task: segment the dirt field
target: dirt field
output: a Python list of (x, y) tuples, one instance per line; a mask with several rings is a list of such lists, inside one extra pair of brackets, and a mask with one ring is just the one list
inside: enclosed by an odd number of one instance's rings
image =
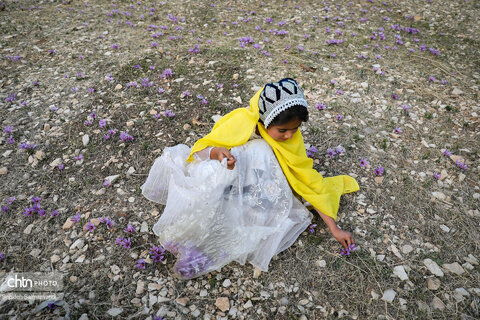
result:
[[(469, 319), (480, 318), (480, 160), (480, 105), (478, 98), (480, 79), (480, 2), (475, 0), (319, 1), (104, 1), (4, 1), (0, 5), (0, 273), (58, 271), (63, 274), (63, 287), (56, 300), (15, 301), (0, 297), (0, 318), (11, 319), (226, 319)], [(310, 106), (310, 120), (301, 127), (307, 148), (315, 147), (314, 167), (325, 176), (348, 174), (358, 179), (361, 191), (342, 197), (338, 225), (354, 234), (359, 249), (346, 258), (319, 217), (314, 217), (315, 233), (305, 231), (293, 246), (272, 260), (269, 271), (254, 277), (253, 266), (232, 263), (218, 271), (190, 281), (177, 280), (172, 273), (175, 257), (167, 252), (161, 262), (155, 262), (149, 250), (158, 243), (151, 229), (164, 209), (142, 197), (140, 189), (154, 160), (165, 147), (183, 143), (190, 146), (212, 128), (216, 116), (247, 105), (250, 98), (262, 85), (287, 77), (295, 78), (304, 90)], [(345, 148), (343, 155), (328, 156), (328, 149)], [(130, 245), (120, 241), (119, 237), (130, 239)], [(143, 258), (145, 269), (137, 263)]]

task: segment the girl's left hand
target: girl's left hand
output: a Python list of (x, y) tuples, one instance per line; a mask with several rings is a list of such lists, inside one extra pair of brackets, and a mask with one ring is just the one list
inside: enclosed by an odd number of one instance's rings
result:
[(354, 240), (352, 234), (349, 232), (338, 228), (332, 231), (333, 238), (334, 237), (346, 250), (351, 244), (354, 244)]

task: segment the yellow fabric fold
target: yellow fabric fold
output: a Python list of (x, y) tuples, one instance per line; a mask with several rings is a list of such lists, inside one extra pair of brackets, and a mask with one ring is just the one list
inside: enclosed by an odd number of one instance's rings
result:
[(210, 146), (230, 148), (246, 143), (257, 126), (261, 135), (272, 148), (287, 179), (292, 189), (310, 203), (318, 210), (336, 220), (341, 195), (347, 193), (358, 191), (359, 187), (355, 179), (347, 175), (343, 175), (325, 178), (313, 168), (313, 160), (307, 156), (303, 138), (299, 130), (294, 134), (291, 139), (281, 142), (276, 141), (269, 136), (264, 126), (258, 122), (259, 117), (258, 101), (263, 87), (250, 99), (250, 108), (238, 108), (224, 116), (217, 122), (210, 133), (196, 142), (193, 147), (187, 162), (193, 161), (193, 154)]

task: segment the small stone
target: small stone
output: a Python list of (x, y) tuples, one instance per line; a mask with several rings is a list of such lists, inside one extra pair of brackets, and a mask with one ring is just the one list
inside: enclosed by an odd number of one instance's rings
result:
[(78, 257), (75, 261), (75, 263), (83, 263), (85, 259), (86, 256), (84, 255), (82, 255)]
[(202, 297), (206, 297), (208, 294), (207, 290), (201, 290), (199, 296)]
[(134, 125), (134, 123), (131, 119), (130, 121), (127, 121), (126, 124), (127, 127), (130, 127)]
[(459, 96), (457, 95), (462, 95), (464, 92), (461, 90), (455, 87), (452, 91), (451, 94), (454, 95)]
[(383, 182), (384, 178), (385, 177), (381, 176), (379, 177), (375, 177), (374, 179), (377, 184), (381, 184)]
[(381, 296), (373, 290), (372, 289), (371, 294), (373, 300), (376, 300)]
[(49, 131), (51, 127), (50, 128), (50, 124), (46, 123), (44, 125), (44, 129), (42, 130), (47, 131)]
[(110, 309), (106, 312), (111, 316), (113, 317), (117, 316), (123, 312), (123, 310), (124, 309), (115, 307)]
[(434, 291), (438, 289), (440, 287), (441, 283), (439, 279), (435, 278), (428, 278), (427, 281), (427, 285), (428, 289)]
[(220, 119), (223, 117), (220, 115), (214, 115), (211, 117), (212, 119), (215, 123)]
[(55, 263), (59, 261), (60, 259), (61, 258), (57, 255), (52, 255), (50, 259), (51, 261), (51, 263)]
[(177, 298), (175, 301), (179, 304), (184, 307), (186, 306), (189, 300), (189, 298), (187, 297), (183, 297), (181, 298)]
[(23, 232), (25, 234), (29, 235), (31, 233), (33, 226), (33, 224), (29, 224), (25, 229)]
[(83, 135), (82, 140), (84, 146), (87, 146), (90, 140), (89, 136), (90, 135), (87, 134)]
[(62, 227), (63, 230), (66, 230), (70, 228), (74, 225), (74, 222), (69, 218), (67, 218), (63, 226)]
[(469, 263), (467, 262), (463, 264), (462, 263), (462, 267), (465, 269), (470, 271), (474, 269), (475, 267)]
[(61, 158), (57, 158), (49, 164), (51, 168), (57, 167), (60, 163), (61, 165), (62, 160)]
[(120, 269), (117, 265), (113, 265), (109, 268), (111, 268), (111, 272), (116, 275), (119, 273), (120, 273), (121, 270)]
[(227, 297), (221, 297), (216, 299), (215, 306), (223, 312), (225, 312), (230, 309), (230, 306), (229, 301)]
[(33, 249), (30, 253), (30, 255), (36, 258), (40, 255), (41, 251), (40, 249)]
[(433, 197), (434, 197), (440, 200), (445, 200), (446, 198), (445, 194), (441, 192), (435, 191), (436, 192), (432, 192)]
[(240, 104), (242, 104), (243, 103), (241, 98), (239, 95), (238, 97), (234, 97), (233, 100), (234, 100)]
[(36, 159), (41, 160), (45, 157), (45, 153), (44, 152), (39, 150), (40, 151), (35, 152), (34, 156), (35, 156)]
[(393, 270), (393, 274), (399, 278), (400, 280), (405, 281), (403, 280), (408, 280), (408, 276), (403, 266), (395, 266)]
[(256, 267), (255, 267), (254, 271), (253, 278), (257, 279), (261, 274), (262, 270)]
[(307, 299), (303, 299), (299, 301), (299, 305), (304, 306), (308, 304), (309, 302), (309, 300)]
[(471, 295), (470, 294), (466, 289), (462, 288), (456, 288), (453, 295), (456, 301), (459, 302), (463, 301), (465, 298), (463, 297), (467, 297)]
[(318, 260), (315, 262), (316, 266), (317, 266), (321, 268), (327, 267), (326, 266), (326, 261), (324, 260)]
[(405, 254), (407, 254), (413, 251), (414, 248), (410, 245), (404, 245), (403, 247), (402, 245), (401, 251)]
[(141, 280), (140, 279), (137, 283), (136, 291), (136, 295), (142, 295), (144, 292), (145, 286), (145, 282)]
[(133, 203), (135, 200), (135, 198), (133, 197), (129, 197), (128, 200), (129, 203)]
[(469, 254), (468, 257), (466, 257), (463, 259), (473, 265), (478, 265), (478, 261), (477, 258), (476, 258), (471, 254)]
[(88, 315), (85, 313), (83, 313), (78, 320), (89, 320)]
[(247, 309), (252, 307), (253, 305), (251, 300), (248, 300), (243, 306), (244, 309)]
[(423, 301), (419, 301), (421, 300), (417, 301), (418, 308), (419, 310), (425, 312), (429, 312), (430, 310), (430, 306), (429, 308), (428, 304)]
[(361, 87), (365, 89), (367, 89), (369, 85), (368, 84), (367, 82), (364, 82), (360, 83)]
[(113, 182), (121, 175), (116, 174), (118, 175), (107, 176), (104, 180), (104, 181), (108, 181), (110, 185), (114, 183)]
[(447, 233), (450, 232), (450, 228), (445, 225), (444, 226), (443, 224), (439, 226), (441, 230)]
[(118, 90), (122, 89), (122, 85), (121, 84), (117, 84), (114, 90), (118, 91)]
[(382, 297), (382, 300), (390, 303), (395, 299), (396, 293), (393, 289), (387, 289), (384, 293)]
[(136, 172), (135, 168), (132, 166), (131, 166), (126, 173), (127, 177), (131, 176), (132, 174)]
[(289, 299), (286, 297), (282, 297), (280, 301), (280, 304), (283, 306), (285, 306), (289, 304)]
[(141, 227), (140, 232), (144, 233), (148, 232), (149, 229), (148, 226), (147, 222), (143, 221), (141, 225)]
[(222, 284), (222, 286), (226, 288), (230, 286), (231, 284), (231, 283), (230, 279), (225, 279)]
[(457, 275), (461, 275), (461, 274), (465, 273), (465, 271), (462, 267), (458, 262), (455, 262), (451, 264), (443, 264), (442, 267), (448, 271)]
[(184, 123), (183, 129), (186, 130), (190, 130), (191, 129), (191, 125), (187, 123), (185, 125)]
[(445, 305), (438, 297), (434, 297), (432, 300), (432, 307), (435, 309), (439, 309), (437, 310), (443, 311), (445, 309)]
[(444, 276), (444, 274), (440, 267), (439, 267), (437, 263), (432, 260), (428, 258), (426, 259), (424, 259), (423, 262), (424, 264), (431, 273), (437, 276), (442, 277)]
[(70, 250), (73, 250), (77, 249), (79, 250), (83, 248), (84, 244), (84, 239), (80, 238), (78, 239), (70, 246)]
[(6, 175), (8, 173), (8, 169), (6, 167), (2, 167), (1, 169), (0, 167), (0, 175)]

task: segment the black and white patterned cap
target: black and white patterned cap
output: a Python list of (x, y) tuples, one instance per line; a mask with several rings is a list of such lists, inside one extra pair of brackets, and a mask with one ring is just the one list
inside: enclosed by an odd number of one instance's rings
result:
[(277, 116), (282, 112), (293, 106), (298, 105), (308, 107), (307, 102), (302, 91), (295, 80), (290, 78), (285, 78), (278, 82), (266, 84), (260, 95), (259, 102), (259, 111), (260, 117), (266, 129), (276, 116)]

